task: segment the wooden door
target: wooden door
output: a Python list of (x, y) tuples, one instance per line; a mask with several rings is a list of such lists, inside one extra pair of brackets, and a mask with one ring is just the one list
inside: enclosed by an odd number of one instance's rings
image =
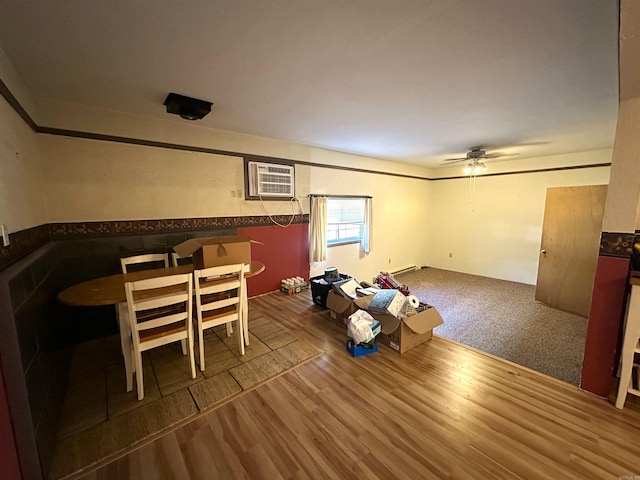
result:
[(549, 306), (583, 316), (588, 317), (598, 255), (607, 185), (596, 185), (595, 186), (559, 187), (547, 189), (535, 299)]

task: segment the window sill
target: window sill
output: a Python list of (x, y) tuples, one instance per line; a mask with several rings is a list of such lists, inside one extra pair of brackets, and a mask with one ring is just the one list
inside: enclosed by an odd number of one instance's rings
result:
[(337, 242), (333, 243), (329, 243), (327, 244), (327, 248), (331, 248), (332, 247), (345, 245), (352, 244), (358, 244), (362, 242), (359, 240), (349, 240), (351, 241)]

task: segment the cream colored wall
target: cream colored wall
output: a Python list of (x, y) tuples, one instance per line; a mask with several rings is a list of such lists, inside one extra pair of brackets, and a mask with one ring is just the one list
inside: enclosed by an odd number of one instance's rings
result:
[(310, 188), (312, 194), (343, 195), (367, 195), (372, 197), (371, 252), (367, 255), (361, 254), (359, 244), (342, 245), (328, 248), (327, 261), (311, 263), (311, 276), (320, 275), (327, 266), (336, 266), (341, 273), (349, 274), (360, 281), (370, 281), (378, 272), (392, 270), (412, 264), (421, 265), (427, 257), (427, 237), (431, 234), (427, 226), (431, 210), (428, 200), (428, 194), (432, 181), (333, 170), (324, 168), (311, 167)]
[[(231, 157), (72, 138), (43, 135), (40, 139), (43, 153), (46, 195), (50, 222), (61, 222), (250, 215), (283, 215), (309, 211), (308, 194), (360, 194), (373, 196), (372, 249), (369, 255), (362, 255), (357, 244), (329, 248), (328, 261), (311, 265), (311, 275), (321, 274), (327, 266), (332, 266), (361, 280), (369, 280), (380, 271), (397, 269), (411, 264), (422, 265), (535, 284), (546, 187), (554, 186), (597, 184), (608, 183), (609, 167), (477, 178), (474, 212), (469, 205), (469, 181), (465, 179), (431, 181), (307, 166), (296, 166), (296, 191), (300, 205), (287, 202), (247, 202), (231, 193), (244, 188), (242, 158)], [(546, 168), (554, 163), (572, 165), (581, 160), (591, 164), (610, 162), (611, 150), (605, 150), (527, 161), (526, 168)], [(366, 168), (366, 162), (359, 164), (347, 155), (310, 148), (314, 161)], [(462, 167), (456, 167), (437, 172), (447, 175), (459, 174)], [(510, 167), (496, 162), (490, 166), (493, 172)]]
[(620, 102), (617, 128), (613, 151), (612, 163), (616, 167), (612, 169), (610, 187), (607, 193), (607, 201), (603, 223), (603, 231), (631, 233), (640, 228), (640, 184), (638, 180), (640, 176), (640, 98), (633, 98)]
[[(299, 207), (288, 202), (265, 202), (263, 207), (261, 203), (244, 201), (244, 178), (242, 158), (98, 141), (46, 135), (40, 138), (45, 159), (44, 168), (47, 181), (45, 186), (50, 222), (66, 222), (230, 216), (300, 213)], [(296, 192), (300, 197), (308, 194), (308, 167), (296, 167)]]
[[(0, 96), (0, 223), (5, 224), (11, 233), (41, 225), (47, 223), (47, 217), (37, 136), (5, 100)], [(12, 70), (2, 51), (0, 51), (0, 78), (9, 78), (8, 82), (20, 92), (23, 99), (28, 102), (25, 91), (19, 84), (19, 79)]]
[[(429, 224), (430, 230), (427, 238), (428, 264), (433, 267), (531, 284), (536, 284), (539, 252), (547, 187), (608, 184), (610, 167), (593, 168), (487, 177), (477, 177), (473, 206), (470, 202), (470, 183), (468, 179), (439, 180), (432, 182), (428, 202), (430, 206)], [(611, 150), (582, 153), (590, 158), (588, 163), (605, 163), (610, 161)], [(572, 162), (573, 158), (556, 158), (557, 163)], [(537, 161), (537, 165), (554, 160), (546, 158)], [(497, 171), (499, 166), (491, 163), (491, 171)]]

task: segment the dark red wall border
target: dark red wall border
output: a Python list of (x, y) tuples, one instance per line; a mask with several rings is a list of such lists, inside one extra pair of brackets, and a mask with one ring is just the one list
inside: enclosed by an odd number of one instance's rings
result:
[(603, 232), (601, 236), (600, 249), (594, 281), (593, 292), (586, 337), (580, 388), (605, 398), (609, 396), (612, 390), (617, 370), (628, 292), (628, 278), (633, 247), (637, 234), (613, 232)]
[(629, 265), (629, 258), (599, 256), (597, 265), (587, 331), (580, 387), (602, 397), (608, 397), (612, 390), (617, 368), (617, 361), (624, 315), (626, 306)]

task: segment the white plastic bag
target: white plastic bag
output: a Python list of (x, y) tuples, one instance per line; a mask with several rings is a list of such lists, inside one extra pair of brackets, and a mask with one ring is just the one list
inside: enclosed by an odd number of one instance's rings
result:
[(369, 313), (364, 310), (357, 310), (355, 313), (349, 316), (349, 322), (347, 326), (348, 334), (354, 341), (357, 344), (368, 342), (375, 338), (372, 328), (372, 325), (376, 323), (376, 321)]

